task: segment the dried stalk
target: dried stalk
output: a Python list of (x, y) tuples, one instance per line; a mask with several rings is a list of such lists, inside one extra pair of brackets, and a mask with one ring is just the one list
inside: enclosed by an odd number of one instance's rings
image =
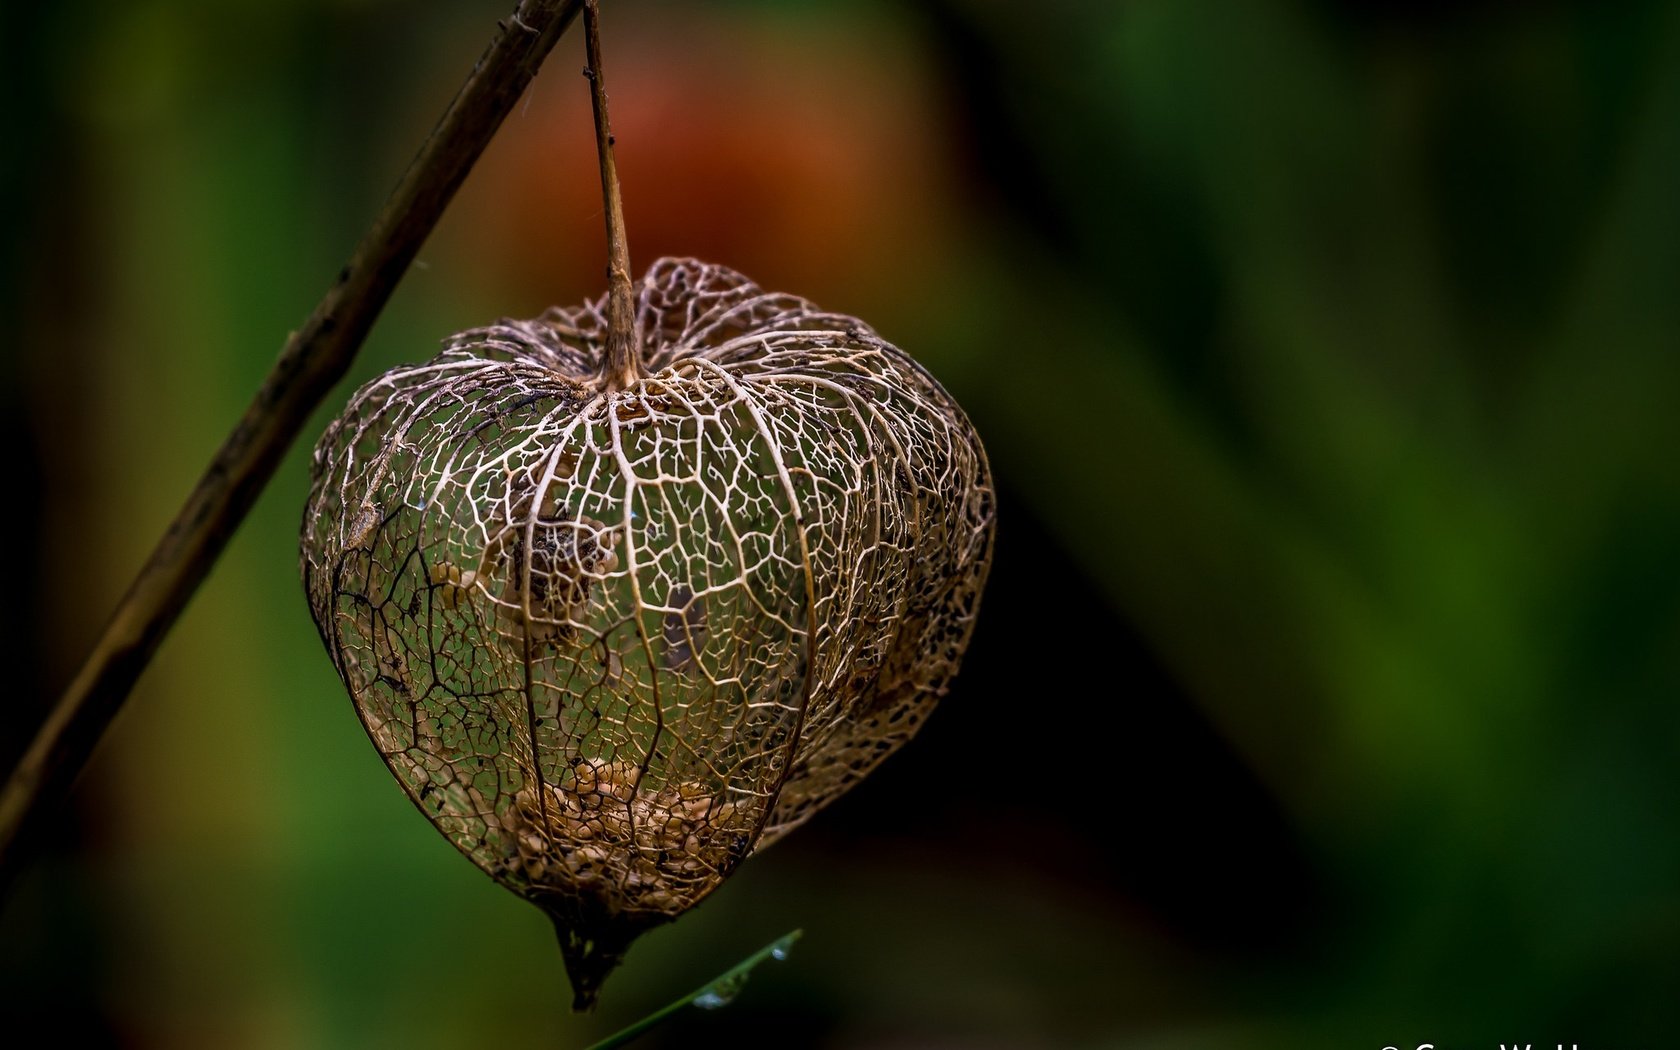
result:
[(613, 151), (615, 143), (611, 130), (601, 54), (598, 0), (585, 0), (584, 15), (588, 67), (584, 74), (589, 77), (602, 185), (609, 261), (608, 268), (607, 332), (603, 357), (602, 378), (607, 390), (626, 389), (639, 378), (640, 372), (634, 326), (631, 273), (620, 188)]
[(221, 553), (315, 407), (344, 374), (388, 298), (465, 177), (550, 50), (578, 14), (583, 0), (521, 0), (470, 74), (338, 278), (299, 331), (293, 333), (243, 418), (227, 438), (121, 601), (82, 668), (51, 711), (0, 794), (0, 893), (25, 861), (46, 815), (57, 807), (176, 618)]

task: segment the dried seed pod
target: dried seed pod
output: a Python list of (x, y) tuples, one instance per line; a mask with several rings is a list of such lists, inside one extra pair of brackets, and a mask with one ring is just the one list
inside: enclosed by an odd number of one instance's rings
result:
[(642, 376), (620, 391), (598, 380), (606, 301), (459, 334), (428, 364), (395, 369), (362, 388), (319, 442), (302, 537), (302, 571), (316, 623), (374, 744), (417, 805), (449, 840), (493, 878), (544, 908), (556, 923), (579, 1004), (586, 1005), (635, 935), (699, 903), (749, 854), (806, 820), (911, 736), (946, 687), (966, 646), (990, 557), (995, 505), (984, 453), (967, 417), (925, 371), (858, 321), (755, 286), (734, 272), (688, 260), (661, 260), (637, 288), (636, 331)]

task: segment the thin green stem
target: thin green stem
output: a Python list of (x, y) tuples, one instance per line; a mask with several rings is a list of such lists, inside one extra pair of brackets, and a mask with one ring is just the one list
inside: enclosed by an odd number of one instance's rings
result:
[(626, 1045), (673, 1015), (690, 1006), (706, 1009), (714, 1009), (730, 1003), (743, 987), (752, 970), (767, 959), (784, 960), (792, 946), (802, 935), (802, 930), (796, 929), (756, 952), (710, 982), (588, 1048), (588, 1050), (608, 1050)]

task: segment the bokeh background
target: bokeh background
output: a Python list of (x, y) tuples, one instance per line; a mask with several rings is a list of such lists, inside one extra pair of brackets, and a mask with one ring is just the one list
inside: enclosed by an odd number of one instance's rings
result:
[[(600, 293), (603, 250), (579, 34), (564, 39), (401, 286), (346, 383), (290, 456), (99, 750), (45, 855), (0, 911), (0, 1031), (41, 1019), (66, 1038), (136, 1047), (575, 1047), (606, 1035), (796, 925), (807, 931), (790, 962), (762, 969), (732, 1008), (682, 1016), (645, 1046), (1215, 1048), (1548, 1045), (1654, 1048), (1680, 1035), (1680, 4), (1657, 2), (1382, 4), (1297, 0), (765, 0), (758, 2), (611, 2), (605, 24), (633, 260), (694, 253), (864, 319), (929, 365), (975, 418), (999, 478), (1001, 522), (994, 575), (964, 674), (925, 732), (862, 788), (744, 869), (702, 909), (640, 942), (593, 1016), (573, 1017), (548, 923), (459, 858), (403, 798), (364, 737), (310, 624), (295, 567), (308, 446), (355, 382), (433, 352), (448, 332)], [(12, 670), (0, 740), (8, 765), (281, 346), (326, 286), (510, 3), (506, 0), (8, 0), (0, 10), (0, 311), (10, 559), (3, 629)]]

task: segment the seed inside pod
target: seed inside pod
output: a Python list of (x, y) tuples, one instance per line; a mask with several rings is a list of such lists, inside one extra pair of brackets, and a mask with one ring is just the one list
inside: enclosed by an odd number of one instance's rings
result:
[(700, 903), (744, 858), (810, 817), (911, 736), (949, 684), (968, 639), (992, 549), (993, 496), (984, 453), (967, 417), (919, 365), (854, 318), (826, 313), (793, 296), (765, 292), (733, 271), (689, 260), (661, 260), (635, 289), (636, 379), (620, 389), (601, 380), (606, 300), (459, 334), (428, 364), (398, 368), (364, 386), (318, 444), (302, 539), (302, 570), (316, 623), (374, 744), (418, 807), (476, 865), (554, 918), (579, 1004), (587, 1006), (634, 936)]

